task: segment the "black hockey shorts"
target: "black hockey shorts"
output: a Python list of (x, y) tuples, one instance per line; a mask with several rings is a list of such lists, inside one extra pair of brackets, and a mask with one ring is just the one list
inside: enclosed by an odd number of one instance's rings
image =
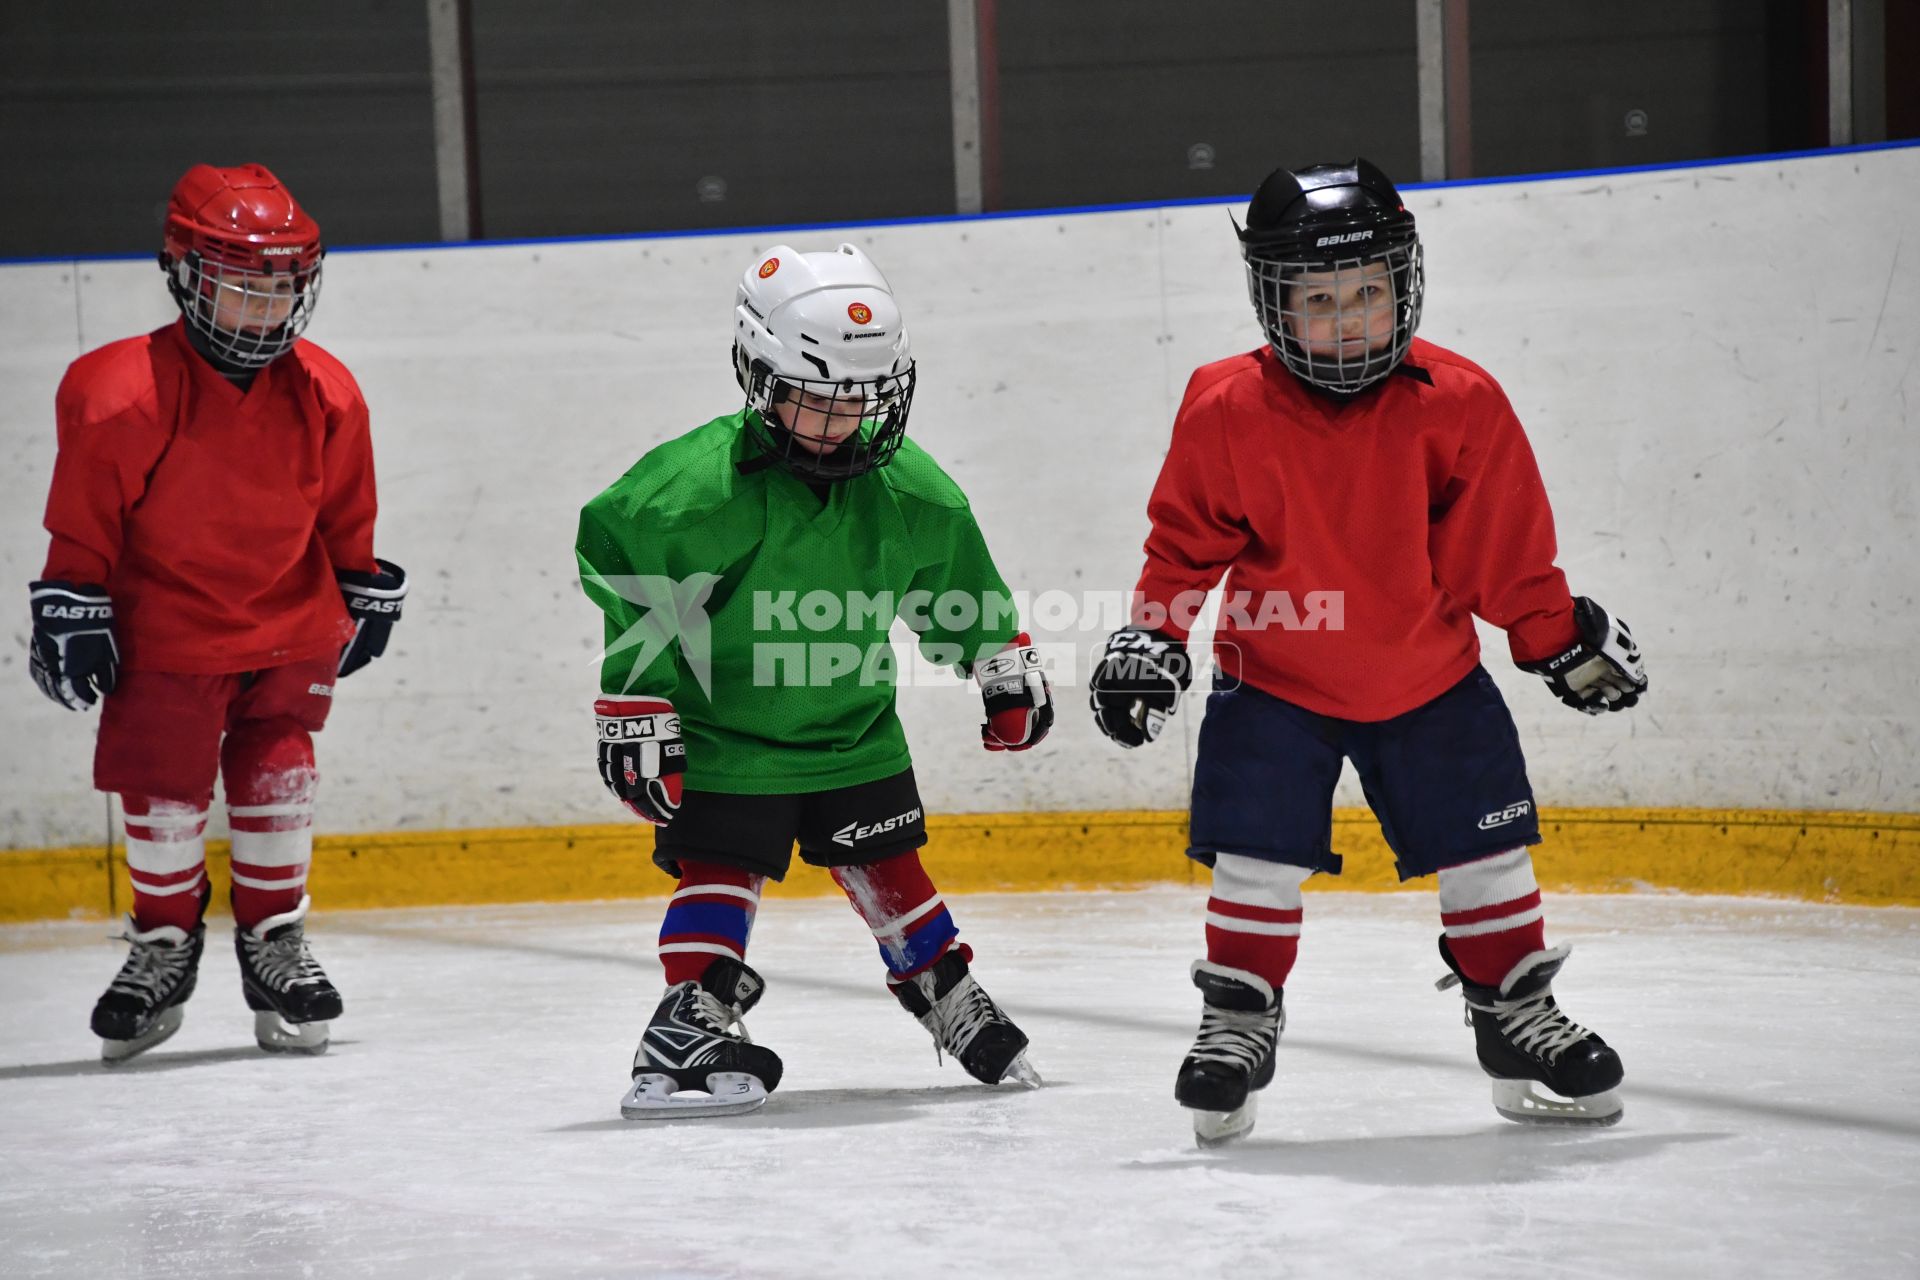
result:
[(679, 858), (731, 867), (783, 881), (797, 842), (803, 862), (824, 867), (865, 865), (922, 847), (926, 841), (924, 810), (911, 767), (891, 777), (843, 788), (790, 795), (743, 795), (685, 790), (679, 812), (668, 826), (656, 829), (653, 861), (670, 875), (680, 876)]
[(1338, 874), (1342, 859), (1331, 850), (1332, 798), (1344, 759), (1351, 759), (1404, 881), (1540, 840), (1537, 814), (1514, 721), (1491, 677), (1478, 666), (1456, 685), (1422, 706), (1382, 722), (1359, 722), (1321, 715), (1244, 684), (1215, 683), (1199, 733), (1192, 796), (1189, 856), (1210, 866), (1218, 852), (1241, 855)]

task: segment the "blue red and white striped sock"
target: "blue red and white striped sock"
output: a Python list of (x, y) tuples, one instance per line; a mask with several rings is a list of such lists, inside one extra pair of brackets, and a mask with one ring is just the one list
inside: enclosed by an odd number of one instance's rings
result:
[(765, 877), (738, 869), (682, 859), (679, 887), (672, 896), (661, 925), (658, 949), (668, 986), (699, 979), (717, 956), (743, 960)]
[(1438, 887), (1442, 922), (1448, 948), (1464, 977), (1478, 985), (1497, 986), (1518, 963), (1532, 953), (1545, 949), (1543, 908), (1528, 849), (1523, 846), (1438, 872)]
[(1206, 918), (1207, 960), (1212, 963), (1250, 972), (1268, 981), (1276, 991), (1282, 988), (1296, 960), (1303, 913), (1301, 887), (1313, 870), (1239, 855), (1216, 854)]
[(897, 984), (929, 968), (950, 950), (956, 948), (971, 962), (971, 949), (957, 942), (957, 927), (920, 861), (918, 851), (910, 851), (868, 865), (831, 868), (831, 874), (874, 935), (887, 970), (889, 986)]

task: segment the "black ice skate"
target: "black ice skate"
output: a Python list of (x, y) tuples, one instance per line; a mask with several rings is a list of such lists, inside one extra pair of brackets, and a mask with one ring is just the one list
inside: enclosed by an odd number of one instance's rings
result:
[(668, 987), (644, 1033), (633, 1062), (633, 1085), (621, 1101), (621, 1114), (628, 1119), (674, 1118), (743, 1113), (761, 1107), (780, 1081), (784, 1065), (774, 1051), (752, 1043), (741, 1021), (765, 990), (762, 978), (742, 961), (725, 956), (716, 958), (699, 979)]
[(892, 987), (897, 1000), (933, 1035), (937, 1056), (943, 1052), (956, 1058), (967, 1072), (982, 1083), (995, 1084), (1009, 1081), (1036, 1088), (1042, 1079), (1024, 1056), (1029, 1041), (970, 974), (967, 959), (960, 950), (950, 950), (928, 969)]
[[(1501, 1116), (1520, 1123), (1611, 1125), (1622, 1119), (1623, 1105), (1615, 1090), (1625, 1075), (1619, 1056), (1597, 1035), (1570, 1021), (1557, 1007), (1550, 985), (1570, 951), (1562, 946), (1529, 954), (1495, 987), (1474, 985), (1463, 976), (1443, 935), (1439, 951), (1452, 972), (1435, 985), (1443, 990), (1458, 983), (1465, 998), (1468, 1025), (1474, 1028), (1479, 1062), (1493, 1081), (1493, 1104)], [(1561, 1097), (1549, 1098), (1532, 1087), (1537, 1082)]]
[(294, 910), (265, 919), (249, 929), (236, 928), (235, 939), (246, 1003), (255, 1013), (255, 1034), (258, 1045), (266, 1051), (317, 1055), (325, 1052), (329, 1042), (329, 1022), (342, 1014), (342, 998), (308, 949), (303, 926), (310, 900), (304, 896)]
[(1201, 960), (1193, 963), (1190, 976), (1203, 995), (1203, 1015), (1196, 1041), (1180, 1068), (1175, 1087), (1176, 1101), (1193, 1111), (1196, 1140), (1201, 1147), (1213, 1147), (1246, 1136), (1254, 1126), (1256, 1106), (1255, 1094), (1273, 1081), (1276, 1043), (1284, 1027), (1283, 993), (1255, 974)]
[(103, 1039), (102, 1062), (110, 1066), (122, 1063), (171, 1037), (182, 1024), (184, 1004), (194, 991), (204, 943), (205, 927), (199, 923), (189, 932), (174, 926), (159, 926), (141, 933), (130, 916), (122, 937), (130, 943), (130, 951), (119, 972), (94, 1007), (91, 1018), (92, 1031)]

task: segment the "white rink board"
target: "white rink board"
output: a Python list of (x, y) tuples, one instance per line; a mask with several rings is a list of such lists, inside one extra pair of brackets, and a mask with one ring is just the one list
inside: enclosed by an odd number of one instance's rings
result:
[[(1920, 148), (1717, 167), (1415, 191), (1431, 282), (1423, 334), (1480, 362), (1502, 381), (1530, 432), (1554, 500), (1569, 580), (1631, 622), (1648, 656), (1653, 692), (1641, 712), (1594, 722), (1570, 714), (1510, 667), (1495, 634), (1488, 664), (1514, 704), (1542, 803), (1911, 810), (1920, 804), (1920, 671), (1909, 655), (1920, 577), (1914, 556), (1920, 386), (1920, 251), (1903, 244), (1920, 201)], [(597, 618), (575, 583), (571, 546), (578, 506), (652, 445), (738, 405), (727, 357), (733, 280), (775, 238), (765, 234), (333, 254), (312, 335), (355, 370), (372, 406), (383, 502), (378, 548), (411, 570), (415, 589), (387, 659), (346, 684), (322, 746), (322, 831), (393, 830), (617, 820), (590, 763)], [(901, 295), (922, 367), (912, 430), (968, 491), (1009, 583), (1024, 591), (1126, 591), (1138, 575), (1145, 503), (1188, 372), (1258, 342), (1224, 205), (854, 229)], [(0, 584), (38, 575), (54, 386), (78, 351), (165, 321), (171, 306), (150, 262), (0, 266)], [(980, 752), (973, 689), (954, 681), (901, 693), (922, 788), (934, 812), (1183, 807), (1196, 714), (1180, 718), (1187, 745), (1123, 755), (1096, 737), (1079, 687), (1062, 690), (1062, 721), (1040, 751), (1009, 759)], [(103, 806), (89, 788), (91, 724), (42, 700), (25, 677), (23, 595), (0, 670), (0, 847), (98, 843)], [(1036, 636), (1078, 644), (1083, 658), (1100, 636), (1094, 629)], [(794, 234), (800, 248), (830, 247), (840, 234)]]
[(1045, 1088), (1002, 1092), (971, 1083), (886, 994), (866, 930), (839, 900), (773, 901), (761, 911), (751, 957), (769, 984), (750, 1031), (784, 1057), (787, 1077), (758, 1115), (660, 1126), (619, 1119), (633, 1043), (659, 992), (654, 903), (343, 913), (315, 917), (309, 936), (347, 1001), (323, 1059), (270, 1058), (254, 1049), (224, 928), (216, 928), (182, 1032), (140, 1062), (105, 1071), (86, 1011), (123, 956), (94, 923), (0, 927), (0, 1151), (0, 1272), (11, 1277), (903, 1277), (1376, 1277), (1895, 1277), (1920, 1272), (1920, 1221), (1913, 1212), (1920, 1127), (1913, 1064), (1920, 1053), (1920, 991), (1920, 912), (1664, 896), (1566, 896), (1550, 905), (1552, 938), (1575, 949), (1555, 988), (1568, 1010), (1619, 1048), (1627, 1068), (1623, 1122), (1598, 1132), (1526, 1130), (1495, 1117), (1456, 992), (1437, 994), (1432, 893), (1318, 895), (1287, 997), (1289, 1020), (1257, 1130), (1243, 1146), (1199, 1153), (1170, 1093), (1199, 1014), (1185, 964), (1200, 943), (1201, 891), (973, 896), (952, 903), (982, 981), (1026, 1028)]

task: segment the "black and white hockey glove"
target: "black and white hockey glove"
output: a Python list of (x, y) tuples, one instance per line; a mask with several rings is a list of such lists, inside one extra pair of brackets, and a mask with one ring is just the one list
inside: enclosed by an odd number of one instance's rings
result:
[(1049, 732), (1055, 716), (1049, 687), (1039, 654), (1024, 631), (1016, 636), (1007, 649), (975, 664), (973, 675), (982, 692), (987, 720), (981, 727), (982, 744), (988, 751), (1024, 751), (1038, 744)]
[(1638, 648), (1625, 622), (1610, 617), (1603, 608), (1587, 597), (1575, 599), (1574, 615), (1579, 641), (1566, 651), (1547, 659), (1517, 664), (1521, 670), (1541, 676), (1554, 694), (1565, 704), (1590, 715), (1632, 708), (1649, 685)]
[(337, 670), (338, 677), (352, 675), (384, 652), (392, 626), (399, 620), (407, 588), (405, 571), (399, 566), (383, 559), (375, 559), (381, 572), (336, 571), (336, 579), (355, 627), (355, 635), (342, 652)]
[(70, 709), (81, 710), (93, 706), (98, 697), (111, 693), (116, 685), (119, 662), (111, 602), (104, 587), (57, 580), (46, 580), (29, 583), (32, 632), (30, 647), (30, 672), (37, 686), (51, 699)]
[(686, 762), (680, 720), (669, 701), (657, 698), (602, 697), (595, 702), (599, 742), (599, 770), (607, 788), (638, 816), (659, 827), (669, 824), (680, 807)]
[(1091, 679), (1090, 704), (1101, 732), (1120, 745), (1131, 749), (1156, 740), (1192, 680), (1192, 663), (1184, 642), (1157, 631), (1127, 627), (1110, 635), (1104, 654)]

